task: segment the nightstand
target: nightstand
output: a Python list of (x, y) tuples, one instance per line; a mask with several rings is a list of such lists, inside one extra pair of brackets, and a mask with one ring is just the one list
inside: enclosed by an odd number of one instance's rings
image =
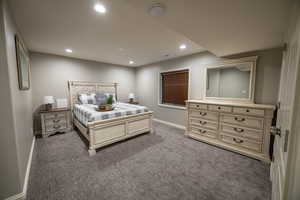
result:
[(58, 109), (44, 110), (40, 111), (41, 116), (42, 130), (42, 137), (47, 137), (58, 132), (67, 132), (72, 130), (71, 119), (71, 113), (69, 108), (62, 108)]
[(125, 103), (132, 104), (136, 104), (136, 105), (140, 103), (138, 102), (127, 102)]

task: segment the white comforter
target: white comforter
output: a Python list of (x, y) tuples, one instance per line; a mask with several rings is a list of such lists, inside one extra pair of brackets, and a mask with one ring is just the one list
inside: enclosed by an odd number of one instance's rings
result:
[(94, 121), (110, 119), (122, 116), (136, 114), (146, 112), (148, 112), (148, 108), (144, 106), (130, 104), (118, 102), (119, 103), (114, 104), (115, 109), (111, 111), (104, 112), (100, 112), (96, 111), (97, 105), (89, 104), (75, 104), (74, 109), (74, 114), (76, 117), (82, 124), (87, 125), (88, 122), (92, 122)]

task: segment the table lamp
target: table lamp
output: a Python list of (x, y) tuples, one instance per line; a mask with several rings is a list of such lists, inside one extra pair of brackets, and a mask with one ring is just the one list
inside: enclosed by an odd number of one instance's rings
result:
[(128, 95), (129, 101), (131, 103), (135, 102), (134, 101), (135, 96), (134, 93), (129, 93), (129, 97)]
[(52, 108), (52, 104), (54, 104), (55, 103), (54, 98), (53, 96), (45, 96), (44, 98), (44, 102), (46, 110), (51, 110)]

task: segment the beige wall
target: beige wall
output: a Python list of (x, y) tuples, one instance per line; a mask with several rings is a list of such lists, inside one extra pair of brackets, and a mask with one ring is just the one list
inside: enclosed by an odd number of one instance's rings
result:
[(9, 74), (7, 64), (7, 58), (5, 48), (4, 20), (3, 14), (3, 2), (4, 1), (0, 0), (0, 45), (1, 49), (0, 54), (0, 84), (1, 90), (0, 95), (1, 101), (0, 108), (1, 112), (0, 119), (0, 161), (0, 199), (3, 199), (7, 197), (20, 191), (19, 174), (18, 167), (17, 152), (14, 132), (12, 107), (10, 86), (9, 85)]
[[(33, 99), (33, 108), (35, 112), (37, 112), (41, 104), (43, 104), (43, 97), (49, 95), (54, 96), (57, 98), (67, 98), (68, 93), (67, 80), (95, 81), (112, 82), (119, 82), (118, 91), (118, 99), (120, 100), (127, 101), (129, 92), (135, 92), (135, 69), (133, 68), (97, 62), (52, 55), (49, 54), (33, 53), (31, 55), (31, 71), (32, 77)], [(40, 131), (40, 124), (38, 120), (38, 113), (36, 113), (36, 123), (35, 130)]]
[(0, 160), (4, 161), (0, 165), (5, 168), (4, 171), (5, 174), (1, 175), (0, 182), (0, 199), (22, 192), (29, 155), (33, 138), (32, 131), (32, 98), (31, 90), (24, 91), (20, 91), (18, 87), (18, 79), (16, 59), (15, 42), (14, 37), (17, 32), (16, 27), (7, 5), (6, 1), (1, 1), (2, 9), (2, 14), (0, 18), (2, 23), (1, 38), (4, 38), (4, 44), (0, 46), (4, 48), (0, 51), (4, 54), (4, 63), (1, 63), (1, 93), (4, 92), (5, 96), (1, 102), (1, 122), (6, 124), (1, 124), (1, 138), (0, 142), (1, 149), (1, 153), (5, 154), (6, 158)]
[[(152, 64), (137, 68), (136, 75), (136, 89), (139, 101), (149, 107), (154, 113), (155, 118), (185, 126), (186, 124), (186, 111), (158, 106), (159, 77), (158, 75), (160, 71), (189, 67), (190, 69), (190, 86), (189, 95), (190, 99), (202, 99), (204, 90), (204, 65), (215, 62), (221, 59), (208, 52), (201, 53)], [(259, 56), (257, 67), (257, 69), (255, 99), (256, 103), (275, 104), (277, 100), (281, 66), (282, 54), (280, 49), (273, 49), (269, 50), (247, 53), (240, 55), (230, 56), (234, 58), (257, 55)]]

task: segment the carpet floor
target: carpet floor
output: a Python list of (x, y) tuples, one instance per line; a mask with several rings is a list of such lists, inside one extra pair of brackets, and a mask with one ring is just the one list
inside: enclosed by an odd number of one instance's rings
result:
[(236, 200), (270, 200), (271, 184), (269, 180), (269, 165), (253, 159), (184, 137), (182, 131), (162, 124), (154, 123), (155, 134), (146, 134), (100, 149), (94, 157), (89, 158), (84, 141), (76, 132), (72, 132), (43, 139), (37, 139), (34, 152), (28, 188), (27, 199), (34, 200), (134, 200)]

